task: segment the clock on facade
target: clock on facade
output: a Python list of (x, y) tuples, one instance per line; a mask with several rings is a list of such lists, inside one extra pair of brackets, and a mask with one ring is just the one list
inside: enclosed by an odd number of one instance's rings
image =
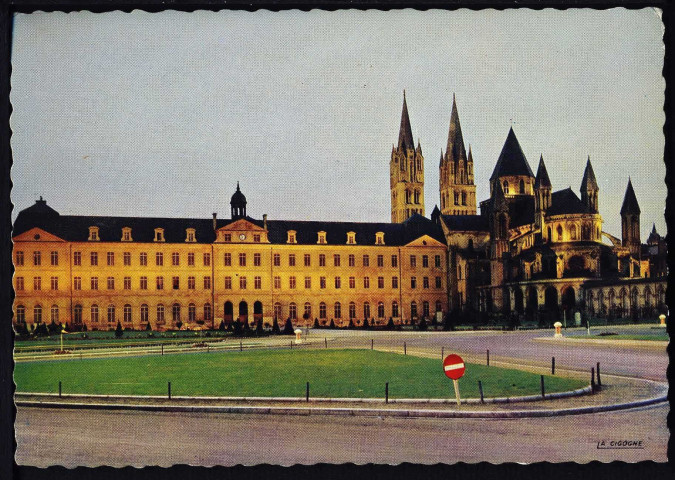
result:
[(239, 235), (240, 240), (242, 240), (243, 241), (246, 237), (246, 235), (242, 233), (242, 234)]

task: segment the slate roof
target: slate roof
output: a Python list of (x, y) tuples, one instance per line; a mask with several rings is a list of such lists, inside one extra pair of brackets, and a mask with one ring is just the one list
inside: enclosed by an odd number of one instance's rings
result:
[(541, 155), (535, 179), (534, 188), (536, 189), (542, 187), (552, 187), (551, 182), (546, 169), (543, 158), (543, 155)]
[(509, 203), (509, 212), (510, 218), (509, 227), (515, 227), (534, 223), (534, 211), (535, 213), (534, 197), (530, 196), (518, 196), (511, 199)]
[(413, 150), (415, 149), (410, 122), (407, 105), (405, 94), (404, 90), (404, 95), (402, 112), (399, 135), (398, 143), (398, 147), (404, 150), (409, 149)]
[[(60, 215), (43, 201), (36, 204), (20, 212), (14, 224), (13, 237), (33, 228), (38, 227), (67, 241), (87, 241), (90, 226), (98, 226), (100, 242), (116, 242), (121, 241), (123, 227), (131, 227), (133, 242), (154, 242), (154, 228), (164, 228), (165, 243), (185, 243), (187, 228), (195, 228), (196, 243), (211, 243), (215, 240), (212, 219), (137, 217), (79, 216)], [(419, 214), (415, 214), (402, 223), (376, 223), (276, 220), (269, 220), (267, 224), (269, 241), (274, 244), (287, 243), (287, 230), (295, 230), (298, 244), (316, 244), (318, 239), (317, 231), (326, 231), (327, 245), (346, 245), (347, 232), (356, 232), (356, 242), (360, 245), (374, 245), (376, 232), (385, 232), (384, 245), (395, 246), (404, 245), (424, 235), (428, 235), (445, 245), (445, 239), (441, 227)], [(221, 228), (234, 220), (228, 219), (218, 219), (216, 228)], [(261, 227), (264, 221), (246, 217), (249, 222)]]
[(442, 215), (443, 221), (450, 231), (472, 231), (489, 232), (489, 222), (487, 216), (479, 215)]
[(501, 152), (490, 179), (491, 181), (502, 176), (515, 175), (526, 175), (534, 178), (534, 176), (512, 128), (511, 127)]
[(581, 191), (592, 190), (598, 190), (598, 186), (590, 160), (590, 156), (589, 155), (587, 162), (582, 181), (580, 189)]
[(553, 191), (551, 198), (551, 205), (547, 210), (547, 215), (573, 214), (584, 213), (592, 213), (589, 209), (569, 187), (566, 189), (554, 192)]
[(620, 213), (622, 215), (626, 213), (635, 214), (640, 214), (640, 209), (638, 203), (632, 184), (631, 180), (629, 179)]

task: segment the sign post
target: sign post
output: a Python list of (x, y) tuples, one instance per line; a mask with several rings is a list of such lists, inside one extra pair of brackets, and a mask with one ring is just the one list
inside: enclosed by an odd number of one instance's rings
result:
[(459, 355), (451, 354), (446, 357), (443, 362), (443, 367), (445, 375), (453, 381), (457, 405), (461, 405), (461, 401), (458, 381), (463, 375), (465, 371), (465, 365), (463, 359)]

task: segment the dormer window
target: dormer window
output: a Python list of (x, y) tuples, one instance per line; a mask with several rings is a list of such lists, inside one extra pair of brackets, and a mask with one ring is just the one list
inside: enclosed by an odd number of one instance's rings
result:
[(122, 236), (121, 241), (123, 241), (127, 242), (132, 241), (131, 230), (131, 228), (129, 227), (123, 227), (122, 230)]
[(352, 231), (347, 233), (347, 244), (352, 244), (350, 245), (356, 244), (356, 242), (355, 237), (356, 233)]
[(196, 241), (195, 230), (194, 228), (189, 228), (187, 229), (186, 230), (186, 242), (194, 242)]
[(317, 244), (326, 244), (326, 232), (324, 231), (319, 231), (318, 234), (318, 239)]
[(164, 234), (164, 229), (162, 228), (155, 228), (154, 231), (155, 234), (154, 239), (155, 242), (163, 242), (165, 241)]
[(224, 233), (223, 236), (223, 241), (226, 242), (231, 242), (232, 240), (232, 235), (229, 233)]
[(376, 235), (375, 245), (384, 245), (384, 232), (377, 232)]
[(298, 243), (297, 242), (296, 235), (297, 232), (293, 230), (289, 230), (287, 233), (287, 243), (292, 244)]
[(91, 241), (98, 241), (100, 240), (99, 235), (99, 227), (94, 226), (90, 226), (89, 229), (89, 235), (88, 240)]

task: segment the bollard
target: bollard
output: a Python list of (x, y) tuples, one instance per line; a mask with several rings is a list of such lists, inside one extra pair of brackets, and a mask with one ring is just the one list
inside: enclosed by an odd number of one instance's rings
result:
[(164, 353), (164, 346), (162, 343), (161, 348), (161, 354), (163, 357)]
[(240, 351), (243, 351), (243, 344), (241, 340), (240, 341)]
[(210, 351), (210, 347), (207, 343), (207, 353), (211, 352)]
[(592, 366), (591, 371), (591, 393), (595, 393), (596, 388), (595, 381), (595, 376), (594, 369)]
[(374, 339), (371, 339), (371, 350), (375, 349), (373, 348), (374, 346)]
[(488, 348), (487, 350), (487, 366), (491, 365), (490, 364), (490, 352)]
[(385, 384), (385, 403), (388, 403), (389, 391), (389, 385), (387, 381)]
[(552, 357), (551, 372), (552, 375), (555, 375), (555, 357)]
[(596, 374), (597, 380), (597, 386), (600, 388), (602, 386), (600, 374), (600, 364), (598, 361), (597, 364)]
[(541, 394), (542, 398), (545, 398), (545, 384), (544, 375), (542, 375), (540, 376), (541, 390)]
[(306, 401), (309, 402), (309, 396), (310, 384), (308, 381), (306, 384)]
[(294, 348), (293, 347), (293, 343), (291, 339), (290, 345), (290, 349)]
[(482, 383), (479, 379), (478, 384), (479, 390), (481, 403), (484, 403), (484, 396)]
[(59, 394), (59, 398), (61, 398), (62, 394), (62, 383), (63, 382), (59, 381), (58, 390)]
[(168, 382), (168, 399), (171, 399), (171, 382)]
[(406, 342), (404, 342), (404, 355), (407, 355), (407, 351)]
[(327, 340), (328, 339), (324, 338), (325, 347), (327, 350)]
[(442, 361), (444, 358), (444, 347), (442, 347), (441, 356)]

